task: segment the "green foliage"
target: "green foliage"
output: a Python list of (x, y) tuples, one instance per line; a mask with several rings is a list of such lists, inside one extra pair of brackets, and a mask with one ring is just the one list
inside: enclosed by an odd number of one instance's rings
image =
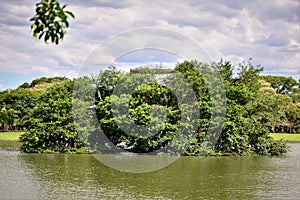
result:
[(20, 138), (20, 142), (22, 143), (21, 150), (25, 152), (45, 153), (52, 152), (59, 152), (63, 153), (68, 152), (80, 152), (84, 150), (83, 145), (75, 129), (72, 112), (72, 98), (73, 82), (68, 80), (65, 81), (46, 90), (46, 92), (39, 97), (39, 102), (31, 111), (25, 123), (27, 130)]
[(27, 115), (34, 106), (35, 105), (39, 95), (37, 92), (23, 89), (18, 89), (14, 90), (10, 90), (2, 91), (0, 94), (0, 104), (1, 114), (0, 121), (2, 121), (2, 126), (0, 129), (5, 130), (21, 130), (23, 127), (23, 121), (22, 123), (23, 118)]
[[(300, 104), (297, 98), (300, 94), (300, 93), (295, 84), (297, 82), (289, 77), (290, 78), (282, 77), (278, 77), (264, 76), (262, 81), (260, 81), (262, 85), (260, 92), (255, 102), (256, 104), (256, 110), (262, 110), (261, 114), (265, 119), (269, 127), (269, 131), (273, 133), (278, 132), (283, 132), (296, 133), (300, 131), (299, 125), (300, 117)], [(266, 80), (273, 82), (273, 87), (272, 83), (266, 82)], [(274, 89), (274, 82), (277, 86)]]
[[(64, 77), (56, 77), (50, 78), (42, 77), (40, 78), (34, 79), (30, 84), (30, 86), (28, 83), (26, 84), (25, 82), (23, 85), (25, 84), (25, 87), (28, 87), (27, 85), (28, 84), (31, 89), (32, 88), (33, 88), (39, 85), (47, 83), (54, 83), (66, 80), (68, 79)], [(20, 88), (22, 86), (21, 84)]]
[(53, 43), (58, 44), (63, 38), (65, 34), (66, 30), (69, 26), (68, 17), (76, 18), (72, 12), (64, 10), (65, 9), (67, 5), (60, 6), (60, 3), (56, 0), (41, 0), (41, 2), (37, 3), (36, 6), (36, 15), (29, 20), (34, 22), (31, 26), (32, 31), (33, 29), (33, 37), (36, 39), (40, 39), (44, 36), (44, 40), (47, 44), (50, 40)]
[(97, 90), (96, 99), (98, 101), (103, 101), (105, 98), (106, 97), (111, 95), (114, 89), (118, 82), (121, 78), (122, 73), (121, 71), (116, 69), (117, 68), (113, 66), (109, 66), (108, 69), (109, 70), (100, 71), (99, 75), (96, 77), (91, 77), (93, 78), (93, 82), (96, 86)]
[(42, 77), (32, 81), (31, 83), (24, 83), (17, 88), (17, 89), (1, 91), (0, 94), (0, 108), (1, 112), (0, 117), (0, 130), (23, 130), (24, 126), (24, 121), (29, 113), (38, 102), (39, 97), (44, 91), (45, 93), (46, 88), (56, 83), (57, 83), (67, 79), (63, 77), (56, 77), (50, 78)]
[[(161, 148), (173, 139), (178, 129), (178, 119), (180, 112), (177, 105), (177, 101), (170, 89), (162, 85), (153, 82), (148, 84), (142, 84), (137, 87), (132, 95), (124, 95), (118, 96), (114, 94), (106, 97), (104, 101), (100, 101), (97, 106), (97, 116), (104, 132), (113, 144), (128, 151), (142, 153), (151, 152)], [(126, 81), (120, 87), (128, 85), (128, 81), (132, 81), (130, 75)], [(112, 114), (115, 112), (121, 112), (126, 107), (129, 101), (128, 112), (125, 109), (123, 113)], [(161, 109), (165, 112), (166, 117), (160, 113)], [(117, 125), (120, 125), (128, 131), (123, 130)], [(134, 123), (140, 126), (131, 126)], [(116, 106), (112, 109), (112, 104)], [(165, 121), (161, 120), (165, 117)]]
[(25, 89), (26, 89), (30, 88), (30, 84), (27, 82), (24, 83), (17, 88), (22, 89), (20, 88)]
[(275, 91), (279, 94), (287, 95), (288, 94), (299, 92), (299, 86), (300, 83), (295, 80), (291, 77), (277, 76), (273, 76), (269, 75), (267, 76), (261, 76), (262, 79), (270, 83), (273, 88), (277, 90)]
[(271, 138), (267, 136), (268, 130), (268, 126), (277, 122), (276, 119), (272, 118), (275, 114), (271, 112), (278, 112), (278, 107), (283, 106), (277, 102), (271, 102), (272, 96), (264, 94), (261, 90), (261, 86), (259, 74), (263, 69), (260, 67), (253, 66), (250, 62), (246, 63), (240, 63), (239, 68), (238, 76), (234, 78), (232, 76), (232, 67), (229, 63), (225, 63), (221, 62), (217, 64), (217, 68), (222, 72), (223, 79), (226, 91), (226, 97), (227, 101), (226, 108), (226, 121), (223, 127), (222, 132), (216, 145), (215, 151), (219, 154), (235, 154), (239, 155), (256, 154), (262, 155), (271, 154), (273, 155), (285, 153), (285, 145), (280, 142), (276, 142)]
[[(106, 153), (117, 147), (130, 152), (143, 153), (153, 152), (166, 148), (168, 153), (180, 152), (184, 155), (278, 155), (286, 153), (288, 147), (281, 141), (276, 141), (268, 135), (270, 131), (286, 131), (295, 132), (299, 131), (299, 104), (291, 96), (277, 93), (268, 82), (262, 81), (259, 75), (263, 68), (253, 66), (250, 62), (241, 64), (237, 76), (233, 76), (233, 66), (228, 62), (222, 61), (208, 65), (194, 61), (178, 63), (175, 69), (191, 85), (197, 98), (197, 105), (181, 104), (180, 99), (189, 98), (184, 96), (184, 88), (182, 84), (171, 76), (163, 75), (158, 84), (152, 69), (143, 69), (129, 76), (113, 67), (100, 72), (99, 76), (90, 78), (86, 77), (75, 80), (81, 82), (80, 86), (73, 91), (74, 82), (64, 78), (48, 78), (42, 77), (11, 91), (4, 91), (0, 93), (1, 116), (1, 126), (11, 127), (15, 126), (26, 127), (26, 132), (20, 137), (21, 150), (25, 152), (51, 152), (72, 153), (87, 152), (84, 143), (92, 151)], [(225, 105), (214, 103), (225, 99), (219, 92), (217, 78), (210, 70), (218, 70), (226, 92), (226, 113), (224, 124), (218, 137), (217, 133), (220, 115)], [(94, 118), (100, 126), (111, 143), (102, 143), (97, 126), (92, 123), (80, 123), (89, 118)], [(196, 127), (194, 121), (184, 121), (181, 116), (188, 116), (190, 110), (198, 111)], [(50, 84), (39, 92), (34, 88), (40, 87), (46, 84)], [(174, 89), (182, 92), (183, 96), (175, 96)], [(188, 134), (179, 136), (178, 131), (182, 129)], [(79, 98), (73, 98), (79, 95), (84, 98), (82, 102)], [(128, 91), (128, 94), (118, 93), (118, 91)], [(185, 148), (184, 153), (178, 150)], [(72, 105), (72, 100), (76, 102)]]
[(269, 138), (259, 137), (255, 147), (257, 148), (255, 150), (257, 154), (262, 155), (271, 155), (276, 156), (281, 155), (287, 153), (288, 149), (286, 144), (280, 141), (276, 141), (272, 140)]
[(251, 62), (251, 57), (247, 63), (245, 62), (239, 63), (238, 73), (238, 77), (236, 78), (237, 82), (240, 82), (244, 84), (248, 87), (250, 91), (256, 93), (260, 87), (259, 81), (258, 81), (260, 76), (258, 75), (263, 71), (263, 67), (259, 66), (253, 66), (253, 64)]
[[(49, 78), (45, 77), (41, 77), (41, 78), (34, 79), (31, 83), (28, 83), (26, 82), (20, 85), (17, 89), (27, 89), (40, 90), (39, 86), (40, 88), (41, 86), (41, 90), (45, 90), (45, 88), (53, 83), (61, 82), (62, 81), (67, 80), (67, 78), (63, 77), (55, 77)], [(44, 88), (42, 87), (45, 86)]]
[[(233, 68), (229, 62), (214, 63), (213, 67), (223, 73), (221, 75), (225, 86), (227, 102), (227, 109), (226, 120), (219, 138), (217, 142), (213, 148), (207, 148), (203, 143), (208, 131), (208, 124), (212, 117), (211, 112), (212, 99), (207, 84), (204, 80), (203, 74), (207, 72), (208, 65), (194, 61), (188, 62), (186, 61), (177, 65), (175, 69), (191, 82), (198, 98), (200, 114), (198, 132), (195, 138), (191, 140), (189, 148), (184, 153), (184, 155), (200, 155), (204, 154), (215, 155), (247, 155), (251, 154), (268, 155), (278, 155), (286, 153), (286, 145), (279, 141), (275, 141), (268, 136), (268, 124), (274, 123), (273, 112), (279, 112), (277, 108), (282, 108), (282, 102), (286, 102), (288, 97), (274, 98), (270, 94), (267, 99), (261, 91), (261, 85), (259, 77), (262, 68), (253, 66), (250, 62), (241, 64), (239, 73), (237, 77), (233, 77)], [(176, 133), (180, 123), (180, 117), (181, 111), (178, 106), (178, 103), (170, 91), (168, 91), (166, 86), (153, 83), (139, 85), (135, 90), (132, 96), (126, 95), (119, 97), (115, 95), (106, 96), (104, 100), (98, 103), (97, 108), (97, 116), (104, 131), (113, 144), (128, 151), (144, 153), (153, 151), (162, 148), (176, 137)], [(152, 130), (148, 129), (145, 135), (135, 135), (140, 131), (133, 129), (135, 128), (124, 130), (119, 127), (121, 123), (123, 128), (132, 123), (131, 120), (140, 125), (149, 125), (153, 121), (161, 119), (152, 117), (149, 111), (154, 104), (162, 105), (167, 114), (167, 118), (166, 122), (160, 124)], [(112, 103), (120, 108), (129, 101), (129, 109), (130, 117), (124, 114), (118, 115), (113, 115)], [(151, 134), (154, 130), (159, 132), (156, 134)]]
[(284, 131), (281, 130), (281, 132), (287, 131), (287, 132), (292, 133), (300, 133), (300, 101), (299, 103), (295, 103), (289, 104), (283, 107), (285, 114), (285, 121), (283, 121), (283, 124), (281, 124), (284, 130)]
[(12, 108), (7, 110), (4, 106), (0, 111), (0, 126), (3, 131), (13, 130), (17, 125), (18, 121), (17, 123), (18, 117), (17, 119), (18, 113), (19, 112), (13, 109)]

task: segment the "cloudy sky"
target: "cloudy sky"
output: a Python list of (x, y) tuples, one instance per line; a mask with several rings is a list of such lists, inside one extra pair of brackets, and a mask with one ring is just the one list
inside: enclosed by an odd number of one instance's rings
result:
[[(115, 35), (129, 30), (147, 27), (154, 27), (172, 30), (190, 38), (201, 46), (213, 62), (222, 59), (231, 61), (234, 65), (251, 57), (254, 65), (261, 64), (265, 69), (265, 74), (291, 76), (298, 79), (300, 75), (300, 0), (236, 1), (232, 0), (216, 1), (199, 1), (195, 0), (187, 1), (120, 1), (98, 0), (81, 1), (69, 0), (59, 0), (63, 4), (70, 4), (67, 8), (75, 14), (76, 18), (70, 20), (70, 26), (64, 40), (60, 45), (46, 44), (42, 41), (34, 41), (31, 35), (29, 18), (34, 15), (36, 1), (22, 0), (0, 0), (0, 89), (14, 88), (24, 82), (28, 82), (41, 76), (59, 76), (76, 77), (85, 60), (98, 45)], [(160, 61), (167, 64), (179, 60), (176, 56), (151, 50), (136, 52), (119, 59), (120, 65), (128, 62), (128, 66), (134, 66), (146, 59), (150, 60), (155, 57), (153, 61)]]

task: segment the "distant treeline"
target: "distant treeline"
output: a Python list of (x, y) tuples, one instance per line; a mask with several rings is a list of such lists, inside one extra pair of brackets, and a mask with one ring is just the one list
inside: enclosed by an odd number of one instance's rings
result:
[[(25, 152), (60, 152), (64, 153), (77, 152), (98, 152), (105, 153), (109, 152), (116, 146), (127, 151), (141, 153), (154, 152), (165, 147), (173, 141), (179, 129), (183, 128), (188, 130), (192, 123), (183, 123), (181, 116), (186, 115), (180, 108), (179, 101), (169, 88), (167, 82), (175, 84), (169, 77), (164, 77), (164, 84), (156, 82), (155, 76), (146, 83), (136, 87), (133, 94), (121, 97), (113, 94), (113, 90), (122, 78), (122, 85), (118, 87), (125, 87), (135, 81), (126, 73), (118, 70), (113, 66), (107, 70), (101, 71), (97, 77), (87, 77), (71, 80), (64, 77), (47, 78), (43, 77), (21, 85), (16, 89), (5, 90), (0, 92), (0, 130), (4, 131), (19, 130), (25, 130), (25, 134), (21, 136), (20, 140), (22, 144), (21, 150)], [(259, 66), (254, 66), (249, 62), (240, 63), (239, 72), (234, 76), (232, 63), (222, 61), (209, 65), (193, 61), (185, 61), (176, 65), (175, 70), (191, 83), (197, 99), (199, 110), (197, 121), (196, 133), (194, 138), (182, 138), (178, 144), (174, 145), (168, 151), (172, 153), (183, 147), (181, 143), (189, 143), (187, 149), (181, 154), (188, 155), (229, 155), (233, 154), (242, 155), (256, 154), (261, 155), (278, 155), (286, 152), (287, 148), (284, 143), (275, 141), (267, 135), (278, 132), (300, 133), (300, 80), (297, 81), (290, 77), (276, 76), (263, 76), (259, 75), (264, 69)], [(87, 105), (96, 109), (97, 119), (107, 138), (111, 141), (111, 145), (97, 141), (97, 129), (92, 125), (85, 128), (84, 136), (82, 136), (74, 119), (79, 116), (74, 116), (73, 101), (73, 88), (77, 81), (83, 80), (92, 84), (88, 87), (92, 86), (95, 90), (93, 105)], [(213, 144), (212, 148), (206, 148), (203, 144), (211, 124), (213, 100), (203, 74), (208, 69), (214, 69), (219, 73), (226, 95), (226, 109), (225, 118), (221, 133)], [(129, 118), (137, 124), (146, 126), (153, 122), (157, 123), (143, 135), (140, 135), (133, 129), (129, 135), (117, 125), (121, 123), (125, 126), (130, 126), (130, 121), (126, 115), (113, 116), (112, 104), (122, 107), (122, 102), (129, 102), (128, 108)], [(162, 120), (150, 114), (152, 107), (158, 104), (165, 110), (166, 118)], [(141, 80), (146, 75), (140, 72)], [(149, 74), (149, 70), (143, 68), (144, 72)], [(224, 98), (215, 94), (215, 98)], [(211, 82), (216, 81), (212, 75)], [(81, 88), (83, 92), (89, 89)]]

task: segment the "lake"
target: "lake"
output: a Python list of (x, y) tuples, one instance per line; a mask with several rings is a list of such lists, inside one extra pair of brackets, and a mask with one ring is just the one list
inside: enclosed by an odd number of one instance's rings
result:
[(283, 157), (261, 157), (257, 156), (247, 157), (181, 157), (169, 166), (157, 171), (140, 174), (135, 174), (116, 171), (102, 164), (91, 155), (37, 154), (24, 154), (14, 151), (0, 150), (0, 199), (226, 199), (300, 199), (300, 143), (290, 144), (292, 152)]

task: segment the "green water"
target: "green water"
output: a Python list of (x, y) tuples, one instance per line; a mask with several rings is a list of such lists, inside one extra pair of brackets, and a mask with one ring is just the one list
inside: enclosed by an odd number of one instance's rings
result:
[(7, 149), (11, 150), (15, 149), (13, 150), (20, 149), (18, 148), (22, 145), (20, 143), (16, 141), (6, 140), (0, 140), (0, 149)]
[(135, 174), (119, 172), (102, 164), (91, 155), (34, 154), (22, 154), (16, 151), (0, 150), (0, 199), (226, 199), (299, 199), (300, 195), (300, 143), (291, 144), (293, 150), (287, 156), (281, 157), (209, 157), (205, 158), (191, 157), (182, 157), (167, 167), (157, 171), (143, 174)]

